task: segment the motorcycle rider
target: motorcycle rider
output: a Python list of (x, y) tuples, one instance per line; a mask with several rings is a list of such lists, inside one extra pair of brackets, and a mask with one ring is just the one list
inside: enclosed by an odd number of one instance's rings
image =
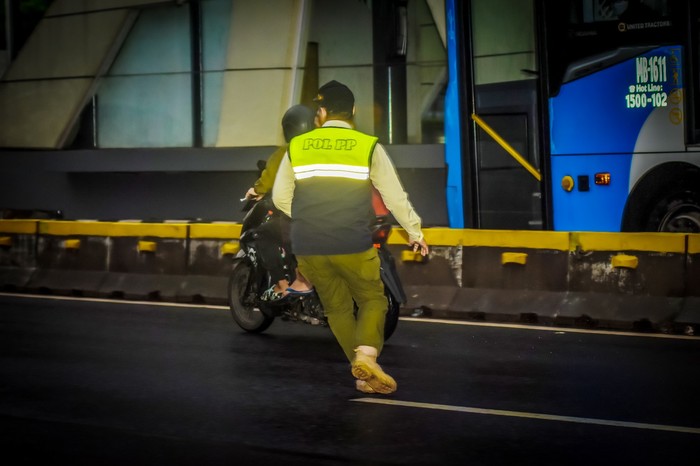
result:
[(293, 137), (307, 132), (316, 127), (314, 111), (305, 105), (298, 104), (289, 108), (283, 116), (281, 123), (286, 144), (282, 145), (270, 155), (266, 162), (265, 168), (253, 185), (245, 194), (245, 199), (261, 200), (265, 195), (269, 193), (272, 189), (280, 162), (285, 154), (287, 150), (289, 142)]
[[(331, 81), (320, 88), (316, 99), (319, 128), (292, 139), (286, 156), (281, 160), (273, 191), (273, 201), (277, 208), (291, 217), (291, 241), (301, 272), (313, 283), (324, 308), (330, 328), (351, 364), (351, 373), (356, 379), (356, 389), (362, 392), (388, 394), (396, 390), (397, 382), (378, 365), (377, 360), (384, 343), (383, 332), (387, 303), (380, 275), (378, 254), (372, 243), (369, 219), (372, 215), (372, 185), (376, 188), (387, 207), (408, 234), (412, 248), (426, 256), (429, 251), (421, 230), (421, 220), (411, 205), (387, 153), (376, 137), (354, 130), (354, 96), (348, 87), (336, 81)], [(355, 318), (353, 301), (358, 308)]]
[[(269, 301), (274, 301), (290, 294), (305, 294), (312, 291), (312, 285), (299, 273), (294, 255), (291, 252), (291, 247), (289, 239), (289, 218), (277, 210), (271, 202), (266, 202), (264, 207), (268, 209), (267, 221), (257, 228), (257, 241), (260, 258), (265, 268), (270, 274), (274, 285), (263, 293), (262, 299)], [(313, 110), (306, 106), (299, 104), (291, 107), (285, 112), (281, 123), (286, 144), (280, 147), (267, 159), (265, 167), (258, 179), (245, 195), (245, 199), (253, 199), (260, 202), (272, 189), (280, 162), (287, 150), (289, 141), (294, 137), (315, 128), (315, 114)]]

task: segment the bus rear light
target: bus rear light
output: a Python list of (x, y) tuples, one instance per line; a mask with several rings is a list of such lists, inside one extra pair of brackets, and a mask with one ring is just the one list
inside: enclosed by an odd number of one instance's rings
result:
[(604, 172), (602, 173), (596, 173), (594, 176), (595, 184), (598, 185), (605, 185), (605, 186), (609, 185), (611, 180), (611, 176), (609, 172)]

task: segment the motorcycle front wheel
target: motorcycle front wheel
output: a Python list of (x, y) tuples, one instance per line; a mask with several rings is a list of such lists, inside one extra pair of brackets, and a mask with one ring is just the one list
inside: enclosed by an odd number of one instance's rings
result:
[(244, 261), (236, 263), (229, 280), (228, 293), (230, 311), (234, 320), (243, 330), (253, 333), (260, 333), (267, 329), (272, 323), (275, 318), (264, 314), (258, 305), (258, 298), (263, 290), (262, 289), (261, 281), (256, 278), (251, 265)]

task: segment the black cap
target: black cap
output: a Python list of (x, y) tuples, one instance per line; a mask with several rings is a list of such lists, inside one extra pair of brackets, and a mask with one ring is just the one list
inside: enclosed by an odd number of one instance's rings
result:
[(352, 115), (354, 104), (354, 96), (351, 90), (345, 85), (333, 79), (319, 88), (317, 97), (313, 100), (320, 106), (326, 108), (328, 112), (333, 114), (346, 113)]

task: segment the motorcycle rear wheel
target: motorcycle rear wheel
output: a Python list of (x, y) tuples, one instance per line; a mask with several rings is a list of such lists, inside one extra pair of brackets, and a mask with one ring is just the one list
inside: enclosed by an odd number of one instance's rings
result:
[(400, 307), (401, 303), (391, 294), (388, 289), (385, 289), (385, 294), (388, 301), (388, 306), (387, 313), (385, 318), (384, 335), (384, 341), (387, 341), (393, 334), (397, 327), (399, 318), (400, 311)]
[(253, 267), (248, 263), (242, 261), (235, 265), (229, 280), (228, 293), (230, 311), (235, 322), (244, 330), (251, 333), (260, 333), (267, 329), (275, 319), (267, 315), (261, 310), (257, 303), (258, 297), (262, 291), (260, 280), (256, 279), (253, 274)]

